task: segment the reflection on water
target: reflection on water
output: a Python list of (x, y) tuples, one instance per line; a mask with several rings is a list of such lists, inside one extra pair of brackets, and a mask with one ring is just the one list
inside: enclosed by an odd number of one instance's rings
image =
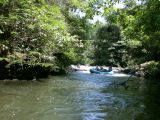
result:
[(128, 79), (128, 76), (123, 76), (117, 75), (113, 76), (103, 75), (97, 75), (85, 73), (74, 73), (64, 76), (52, 76), (40, 82), (34, 81), (0, 81), (0, 119), (3, 120), (150, 120), (151, 118), (154, 120), (159, 120), (160, 112), (160, 107), (159, 109), (160, 101), (160, 96), (158, 91), (160, 90), (158, 86), (145, 86), (144, 81), (136, 78), (131, 78), (134, 79), (127, 84), (130, 86), (127, 90), (122, 86), (113, 86), (109, 85), (113, 82), (120, 82)]

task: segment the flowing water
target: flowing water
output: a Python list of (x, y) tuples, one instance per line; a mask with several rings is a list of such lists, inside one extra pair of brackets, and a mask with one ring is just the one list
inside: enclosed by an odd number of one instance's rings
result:
[(116, 85), (112, 83), (120, 83), (128, 79), (129, 76), (123, 76), (119, 74), (115, 75), (100, 75), (84, 73), (80, 73), (75, 72), (67, 75), (61, 76), (50, 76), (49, 78), (39, 81), (0, 81), (0, 120), (160, 120), (160, 96), (159, 92), (160, 88), (156, 85), (150, 86), (145, 83), (143, 79), (133, 77), (127, 83), (127, 87)]

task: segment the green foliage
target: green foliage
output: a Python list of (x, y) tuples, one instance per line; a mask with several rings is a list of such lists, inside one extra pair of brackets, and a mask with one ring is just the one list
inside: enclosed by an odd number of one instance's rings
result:
[(160, 8), (159, 10), (160, 6), (160, 1), (158, 0), (148, 0), (144, 6), (141, 12), (143, 12), (140, 14), (144, 14), (139, 17), (140, 18), (140, 22), (139, 25), (140, 23), (143, 27), (144, 32), (148, 34), (150, 34), (154, 33), (158, 31), (160, 31), (160, 21), (159, 23), (160, 19)]
[(8, 61), (9, 63), (9, 59), (2, 57), (0, 57), (0, 61)]
[(118, 25), (121, 29), (121, 40), (119, 41), (123, 41), (124, 44), (125, 42), (125, 47), (123, 44), (123, 51), (125, 51), (122, 55), (124, 58), (127, 64), (133, 63), (134, 60), (134, 64), (138, 64), (142, 63), (146, 61), (153, 60), (159, 61), (159, 48), (160, 50), (159, 43), (159, 23), (158, 19), (160, 11), (156, 8), (159, 8), (159, 2), (155, 0), (151, 0), (143, 2), (141, 0), (141, 4), (137, 4), (134, 0), (130, 1), (129, 0), (125, 0), (124, 3), (125, 7), (121, 9), (119, 8), (115, 8), (113, 4), (111, 7), (109, 7), (105, 8), (105, 10), (104, 14), (108, 20), (109, 23), (113, 23)]
[(152, 60), (159, 61), (160, 59), (160, 55), (159, 57), (160, 51), (160, 44), (159, 40), (160, 36), (160, 11), (159, 6), (160, 8), (160, 2), (156, 0), (148, 0), (150, 1), (146, 1), (146, 3), (141, 7), (144, 8), (140, 11), (138, 13), (137, 17), (139, 20), (137, 24), (137, 26), (141, 27), (141, 31), (143, 31), (143, 34), (141, 35), (145, 36), (143, 40), (142, 39), (143, 46), (146, 51), (147, 60)]
[(152, 61), (147, 67), (146, 65), (145, 72), (145, 77), (149, 79), (156, 80), (160, 80), (159, 73), (160, 75), (160, 62), (156, 62)]
[(122, 62), (122, 58), (121, 54), (123, 51), (122, 52), (123, 44), (123, 43), (119, 41), (121, 40), (120, 31), (119, 27), (115, 25), (107, 25), (109, 26), (104, 26), (97, 31), (97, 41), (96, 39), (94, 44), (95, 46), (95, 60), (96, 64), (105, 65), (116, 65), (121, 63)]
[(33, 65), (34, 66), (39, 66), (43, 69), (50, 72), (54, 71), (56, 71), (54, 72), (59, 71), (57, 70), (61, 68), (53, 64), (49, 63), (38, 63)]
[[(14, 60), (21, 59), (19, 60), (31, 59), (27, 61), (34, 63), (56, 63), (63, 66), (73, 63), (92, 63), (109, 65), (111, 64), (123, 66), (134, 64), (134, 62), (137, 64), (150, 60), (160, 61), (160, 44), (159, 40), (160, 32), (160, 24), (159, 20), (160, 18), (160, 2), (156, 0), (148, 0), (141, 2), (143, 4), (139, 4), (134, 0), (123, 0), (125, 7), (121, 9), (114, 6), (119, 0), (106, 1), (106, 0), (101, 1), (93, 0), (84, 1), (84, 0), (46, 0), (0, 0), (0, 57), (8, 57)], [(104, 26), (98, 22), (94, 25), (92, 25), (88, 22), (88, 18), (93, 18), (94, 14), (102, 15), (100, 9), (104, 9), (103, 17), (104, 15), (107, 20), (107, 24)], [(80, 11), (86, 14), (83, 18), (75, 14), (75, 11)], [(18, 55), (14, 54), (18, 52)]]
[[(54, 54), (58, 53), (62, 53), (66, 55), (71, 59), (76, 59), (75, 54), (76, 54), (74, 49), (78, 47), (79, 42), (77, 38), (73, 35), (72, 35), (68, 32), (69, 30), (68, 24), (70, 24), (65, 21), (65, 17), (61, 10), (64, 9), (60, 6), (63, 4), (64, 5), (69, 4), (75, 7), (78, 1), (73, 0), (66, 3), (55, 1), (51, 1), (37, 0), (39, 1), (31, 0), (17, 0), (13, 1), (2, 1), (0, 4), (1, 8), (0, 9), (1, 13), (0, 14), (0, 42), (3, 46), (2, 47), (6, 46), (6, 50), (1, 49), (0, 54), (2, 56), (7, 56), (7, 54), (12, 54), (7, 57), (9, 57), (14, 60), (19, 59), (22, 59), (15, 55), (14, 52), (20, 53), (24, 53), (28, 60), (29, 61), (34, 63), (37, 62), (51, 62), (50, 58), (54, 58)], [(25, 58), (24, 58), (21, 60), (25, 60)], [(55, 62), (54, 59), (53, 62)], [(43, 57), (46, 56), (48, 57)]]
[(41, 57), (42, 56), (41, 53), (33, 51), (32, 51), (28, 53), (29, 56), (33, 56), (37, 58)]

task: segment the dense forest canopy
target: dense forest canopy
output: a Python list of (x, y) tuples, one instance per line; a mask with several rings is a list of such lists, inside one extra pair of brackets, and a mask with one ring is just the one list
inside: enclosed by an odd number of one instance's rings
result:
[[(73, 63), (109, 65), (120, 66), (124, 67), (142, 63), (148, 61), (160, 61), (160, 1), (158, 0), (0, 0), (0, 56), (14, 59), (25, 58), (19, 56), (33, 56), (40, 63), (45, 61), (53, 63), (58, 61), (65, 66)], [(98, 21), (93, 24), (89, 21), (96, 15), (105, 17), (105, 24)], [(48, 58), (43, 57), (42, 56), (55, 57), (54, 61), (52, 60), (43, 60)], [(117, 7), (117, 3), (120, 7)], [(83, 13), (83, 16), (79, 15)], [(41, 57), (35, 57), (36, 56), (41, 56)], [(16, 54), (20, 55), (16, 56)]]
[[(148, 61), (152, 60), (159, 61), (159, 55), (160, 57), (159, 48), (160, 50), (159, 45), (160, 45), (159, 41), (159, 26), (160, 8), (159, 10), (160, 1), (154, 0), (147, 0), (139, 1), (133, 0), (129, 1), (125, 0), (123, 1), (119, 1), (122, 7), (123, 4), (123, 7), (121, 8), (116, 7), (113, 1), (112, 2), (109, 6), (105, 6), (103, 14), (101, 15), (106, 17), (107, 25), (108, 26), (113, 26), (113, 25), (117, 26), (120, 30), (120, 37), (117, 38), (115, 42), (114, 38), (117, 36), (115, 35), (108, 39), (109, 35), (114, 35), (114, 32), (111, 32), (111, 34), (107, 35), (108, 31), (108, 29), (106, 29), (106, 33), (102, 32), (103, 27), (98, 30), (97, 33), (102, 35), (97, 39), (97, 41), (102, 38), (108, 41), (110, 41), (110, 45), (111, 49), (109, 49), (106, 45), (99, 47), (99, 49), (103, 48), (103, 50), (106, 50), (106, 55), (107, 54), (112, 54), (113, 51), (116, 50), (113, 54), (113, 55), (108, 56), (109, 59), (105, 58), (107, 55), (104, 57), (101, 56), (102, 58), (107, 59), (105, 62), (110, 59), (113, 59), (112, 61), (115, 61), (114, 64), (118, 64), (122, 66), (124, 66), (134, 64), (139, 64)], [(116, 62), (117, 56), (121, 56), (119, 60), (117, 61)]]

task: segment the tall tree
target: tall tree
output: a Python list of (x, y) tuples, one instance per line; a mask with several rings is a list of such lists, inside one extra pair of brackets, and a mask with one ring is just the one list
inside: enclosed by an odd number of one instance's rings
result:
[(98, 30), (97, 35), (97, 39), (94, 44), (95, 44), (95, 59), (97, 64), (104, 65), (111, 65), (116, 64), (117, 61), (122, 61), (119, 59), (121, 59), (119, 55), (118, 57), (119, 53), (118, 55), (119, 50), (116, 50), (116, 48), (115, 43), (119, 41), (121, 39), (120, 34), (120, 30), (118, 26), (114, 25), (107, 25), (109, 26), (104, 26)]

